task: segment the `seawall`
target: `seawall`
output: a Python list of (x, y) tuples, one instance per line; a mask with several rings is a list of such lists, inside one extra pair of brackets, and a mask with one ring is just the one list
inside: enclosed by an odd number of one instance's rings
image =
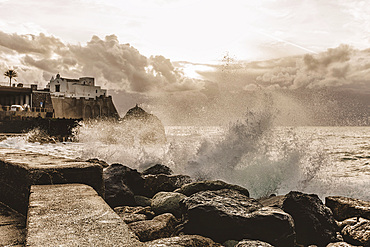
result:
[(113, 103), (111, 96), (106, 97), (102, 96), (95, 99), (80, 98), (54, 97), (51, 98), (52, 103), (54, 111), (54, 118), (63, 118), (84, 119), (104, 117), (119, 118), (119, 115)]

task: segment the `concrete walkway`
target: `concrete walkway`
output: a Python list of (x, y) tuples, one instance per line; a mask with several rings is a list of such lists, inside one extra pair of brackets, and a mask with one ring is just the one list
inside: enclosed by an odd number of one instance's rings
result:
[(25, 239), (26, 233), (26, 227), (25, 229), (26, 220), (24, 216), (13, 210), (4, 204), (0, 203), (0, 246), (20, 246), (18, 247), (24, 246)]
[(27, 233), (26, 244), (33, 247), (38, 246), (120, 246), (129, 247), (146, 245), (138, 241), (134, 234), (130, 232), (127, 225), (123, 221), (90, 186), (79, 184), (62, 184), (60, 185), (32, 185), (31, 190), (27, 220)]

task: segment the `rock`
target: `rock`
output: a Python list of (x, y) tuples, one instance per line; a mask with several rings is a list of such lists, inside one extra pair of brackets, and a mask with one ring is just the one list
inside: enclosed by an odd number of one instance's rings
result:
[(120, 183), (109, 183), (108, 187), (106, 183), (104, 184), (106, 184), (105, 191), (105, 200), (109, 206), (113, 208), (117, 206), (126, 205), (135, 205), (134, 195), (132, 191), (124, 184)]
[(151, 220), (139, 221), (128, 224), (129, 228), (139, 237), (140, 241), (144, 242), (154, 240), (160, 238), (166, 238), (171, 236), (175, 232), (175, 228), (177, 224), (176, 218), (170, 213), (166, 213), (155, 217)]
[(104, 168), (108, 167), (109, 165), (109, 164), (102, 160), (100, 160), (96, 158), (91, 158), (93, 159), (89, 159), (85, 161), (88, 162), (98, 164), (102, 166)]
[(257, 240), (243, 240), (239, 242), (235, 247), (273, 247), (273, 246), (265, 242), (264, 242)]
[(263, 206), (276, 207), (282, 209), (284, 200), (285, 200), (285, 196), (283, 195), (279, 195), (281, 196), (273, 196), (266, 198), (262, 198), (258, 200)]
[(158, 192), (152, 199), (152, 203), (151, 205), (152, 209), (156, 214), (171, 213), (178, 218), (180, 218), (182, 214), (181, 212), (180, 201), (185, 198), (186, 198), (186, 196), (180, 193), (170, 192)]
[(105, 185), (105, 197), (108, 204), (112, 207), (123, 205), (135, 205), (134, 194), (139, 194), (143, 192), (144, 181), (140, 173), (136, 170), (120, 164), (111, 164), (108, 168), (104, 169), (103, 174), (104, 181)]
[(352, 218), (350, 223), (344, 226), (344, 227), (341, 232), (345, 241), (354, 245), (360, 245), (365, 247), (369, 247), (370, 245), (370, 220), (362, 218)]
[(155, 214), (154, 213), (151, 209), (150, 207), (146, 207), (138, 206), (134, 207), (126, 206), (122, 206), (118, 207), (115, 207), (114, 210), (127, 224), (129, 223), (146, 220), (150, 220), (154, 218)]
[(240, 242), (236, 240), (228, 240), (224, 242), (223, 245), (225, 247), (234, 247)]
[(353, 217), (361, 217), (366, 218), (370, 220), (370, 202), (346, 197), (338, 196), (331, 196), (325, 198), (325, 205), (331, 209), (335, 218), (336, 219), (340, 221)]
[(345, 220), (341, 222), (338, 222), (338, 227), (339, 225), (340, 229), (343, 229), (345, 226), (350, 225), (350, 226), (353, 225), (357, 224), (359, 219), (358, 217), (352, 217), (354, 218), (350, 218)]
[(180, 235), (182, 236), (178, 236), (169, 238), (164, 238), (156, 240), (149, 242), (147, 242), (148, 246), (153, 247), (221, 247), (221, 245), (208, 238), (197, 235)]
[(326, 246), (327, 247), (355, 247), (355, 246), (345, 242), (334, 242), (336, 243), (331, 243)]
[(192, 182), (191, 178), (189, 176), (183, 175), (170, 175), (161, 174), (157, 175), (147, 175), (143, 176), (144, 178), (144, 192), (142, 195), (150, 197), (154, 196), (157, 193), (163, 191), (167, 192), (171, 192), (178, 188), (179, 188), (185, 184)]
[(156, 164), (156, 165), (150, 167), (142, 172), (143, 175), (156, 175), (160, 174), (171, 175), (173, 174), (173, 171), (168, 167), (164, 165), (160, 164)]
[(186, 216), (188, 221), (184, 227), (185, 234), (198, 234), (212, 238), (215, 242), (223, 242), (230, 239), (241, 240), (246, 238), (251, 239), (258, 239), (270, 243), (274, 245), (287, 247), (295, 245), (295, 240), (294, 225), (292, 217), (280, 209), (268, 207), (264, 207), (257, 201), (237, 191), (228, 189), (213, 191), (203, 191), (192, 195), (182, 200), (181, 204), (187, 212)]
[(129, 110), (122, 119), (122, 127), (127, 129), (127, 136), (125, 136), (125, 140), (131, 140), (133, 145), (137, 143), (146, 145), (155, 144), (164, 144), (166, 141), (165, 129), (161, 121), (157, 117), (152, 114), (150, 114), (145, 111), (137, 105)]
[(176, 192), (181, 193), (187, 196), (189, 196), (198, 192), (203, 191), (208, 191), (206, 190), (213, 191), (223, 189), (232, 189), (238, 191), (248, 197), (249, 197), (249, 191), (241, 186), (229, 184), (220, 180), (215, 180), (217, 181), (203, 181), (186, 184), (184, 185), (180, 188), (175, 191)]
[(135, 201), (138, 206), (143, 206), (143, 207), (147, 206), (151, 206), (151, 199), (147, 197), (138, 195), (135, 195), (134, 198)]
[(297, 239), (297, 243), (306, 245), (315, 244), (321, 246), (325, 246), (331, 242), (335, 242), (340, 241), (337, 236), (338, 227), (330, 209), (324, 205), (317, 195), (313, 194), (306, 194), (293, 191), (286, 195), (283, 204), (283, 210), (291, 215), (294, 220)]

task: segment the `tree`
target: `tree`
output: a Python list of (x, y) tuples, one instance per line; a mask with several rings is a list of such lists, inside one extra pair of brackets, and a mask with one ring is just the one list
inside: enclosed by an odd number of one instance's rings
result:
[(4, 74), (7, 78), (8, 76), (10, 80), (10, 85), (11, 87), (11, 82), (12, 78), (16, 77), (18, 76), (16, 71), (12, 69), (7, 70)]

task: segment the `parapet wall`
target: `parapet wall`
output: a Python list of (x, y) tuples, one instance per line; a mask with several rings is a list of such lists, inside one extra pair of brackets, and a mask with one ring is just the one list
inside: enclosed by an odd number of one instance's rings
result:
[(79, 183), (89, 185), (95, 189), (99, 195), (104, 197), (104, 184), (102, 174), (102, 165), (75, 160), (45, 155), (13, 149), (0, 148), (0, 200), (19, 212), (25, 215), (27, 212), (30, 189), (31, 185), (59, 184), (72, 183)]

